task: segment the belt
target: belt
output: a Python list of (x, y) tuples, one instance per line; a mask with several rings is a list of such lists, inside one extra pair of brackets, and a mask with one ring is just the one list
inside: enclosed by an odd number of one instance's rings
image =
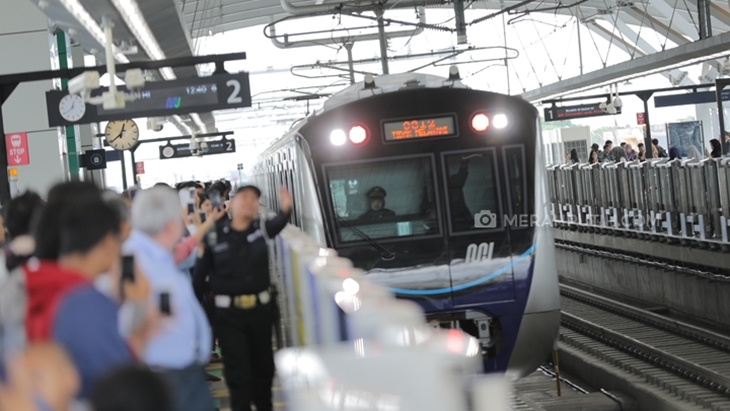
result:
[(214, 298), (215, 306), (219, 308), (237, 308), (246, 310), (251, 309), (259, 305), (265, 305), (269, 303), (272, 295), (268, 289), (257, 294), (235, 295), (215, 295)]

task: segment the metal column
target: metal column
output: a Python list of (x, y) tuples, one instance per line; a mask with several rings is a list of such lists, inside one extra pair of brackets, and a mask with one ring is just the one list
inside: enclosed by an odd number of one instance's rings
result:
[(711, 16), (711, 0), (697, 0), (698, 13), (699, 19), (699, 36), (700, 40), (712, 37)]
[(387, 38), (385, 33), (384, 20), (383, 22), (384, 13), (381, 7), (375, 11), (376, 13), (378, 25), (379, 38), (381, 55), (381, 59), (383, 74), (389, 74), (388, 64), (387, 47)]
[(349, 71), (350, 83), (353, 84), (355, 83), (354, 74), (354, 65), (353, 60), (352, 49), (354, 45), (354, 43), (347, 42), (347, 43), (343, 44), (347, 51), (348, 61), (348, 67)]
[(646, 158), (653, 158), (652, 142), (651, 131), (651, 125), (649, 117), (649, 112), (648, 101), (654, 93), (650, 91), (645, 92), (637, 93), (637, 97), (638, 97), (643, 101), (644, 109), (644, 115), (646, 131), (645, 133), (644, 144), (646, 154)]
[(12, 87), (9, 91), (5, 89), (8, 87), (0, 84), (0, 164), (0, 170), (2, 170), (2, 178), (0, 178), (0, 205), (7, 206), (11, 198), (10, 187), (8, 172), (8, 166), (6, 146), (4, 126), (3, 121), (2, 104), (10, 94), (15, 87)]
[(721, 151), (723, 156), (727, 154), (726, 145), (727, 143), (725, 139), (725, 121), (724, 117), (723, 96), (723, 90), (730, 82), (728, 79), (716, 79), (715, 83), (716, 85), (715, 89), (717, 109), (718, 109), (719, 131), (720, 134), (719, 139), (722, 143), (721, 144)]
[[(80, 165), (79, 156), (74, 126), (67, 126), (63, 128), (66, 139), (68, 166), (69, 175), (71, 180), (79, 180), (80, 176)], [(57, 43), (59, 64), (59, 68), (63, 70), (68, 68), (68, 59), (65, 34), (63, 31), (59, 30), (57, 35)], [(62, 91), (67, 89), (68, 78), (61, 78)]]

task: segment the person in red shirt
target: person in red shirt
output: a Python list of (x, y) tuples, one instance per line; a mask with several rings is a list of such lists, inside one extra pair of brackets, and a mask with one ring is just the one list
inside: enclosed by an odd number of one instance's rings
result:
[[(81, 377), (80, 397), (85, 399), (96, 379), (117, 366), (134, 362), (134, 353), (138, 353), (143, 349), (147, 329), (139, 331), (125, 341), (120, 334), (118, 326), (118, 306), (109, 298), (94, 288), (93, 279), (109, 270), (120, 257), (119, 217), (115, 210), (103, 201), (98, 189), (86, 187), (77, 199), (49, 203), (41, 214), (39, 229), (36, 235), (36, 244), (44, 245), (43, 252), (52, 253), (51, 244), (58, 244), (58, 259), (31, 259), (24, 267), (27, 300), (25, 322), (26, 337), (28, 342), (55, 341), (68, 352)], [(44, 226), (42, 222), (56, 219), (55, 223)], [(67, 183), (76, 186), (86, 183), (77, 183)]]

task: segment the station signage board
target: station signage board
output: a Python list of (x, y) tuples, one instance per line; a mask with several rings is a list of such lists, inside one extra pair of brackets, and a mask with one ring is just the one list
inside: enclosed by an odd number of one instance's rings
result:
[[(554, 106), (544, 109), (545, 122), (567, 120), (571, 119), (592, 117), (610, 115), (600, 107), (600, 103), (590, 103), (592, 104), (587, 104), (568, 106), (564, 106), (558, 107)], [(617, 114), (621, 114), (621, 108), (617, 108)]]
[(144, 174), (145, 173), (144, 162), (135, 162), (135, 173), (138, 175)]
[[(85, 104), (85, 108), (74, 116), (72, 121), (60, 114), (64, 104), (64, 97), (69, 95), (68, 91), (53, 90), (46, 93), (47, 110), (50, 127), (65, 126), (144, 117), (164, 117), (178, 114), (199, 113), (251, 106), (250, 86), (248, 73), (238, 73), (234, 74), (221, 74), (205, 77), (182, 78), (177, 80), (149, 82), (142, 89), (131, 92), (122, 86), (117, 89), (123, 93), (136, 96), (134, 100), (126, 102), (124, 109), (105, 109), (100, 105)], [(92, 92), (92, 96), (98, 96), (109, 89), (101, 88)]]
[[(205, 142), (208, 146), (202, 149), (202, 155), (207, 155), (233, 153), (236, 153), (236, 147), (235, 140), (223, 138), (223, 139)], [(190, 149), (190, 144), (179, 144), (175, 145), (171, 144), (167, 144), (159, 147), (159, 158), (162, 159), (181, 158), (194, 156)]]
[(6, 147), (6, 151), (8, 166), (28, 165), (30, 163), (27, 139), (27, 133), (22, 132), (20, 133), (13, 133), (5, 135)]
[[(654, 106), (658, 108), (661, 107), (668, 107), (684, 105), (692, 105), (710, 103), (716, 102), (716, 95), (715, 91), (704, 91), (700, 92), (696, 92), (659, 96), (654, 97)], [(726, 101), (730, 100), (730, 89), (722, 91), (722, 100)]]

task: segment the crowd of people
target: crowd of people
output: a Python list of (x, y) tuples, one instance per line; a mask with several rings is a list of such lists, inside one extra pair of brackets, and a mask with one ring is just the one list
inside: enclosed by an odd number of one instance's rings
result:
[[(173, 188), (162, 183), (146, 190), (132, 189), (120, 195), (86, 182), (65, 182), (52, 188), (45, 199), (30, 191), (16, 197), (3, 210), (2, 248), (0, 270), (0, 411), (211, 411), (215, 409), (208, 382), (220, 379), (205, 373), (205, 365), (212, 361), (223, 361), (233, 411), (250, 411), (253, 404), (258, 411), (271, 411), (273, 375), (272, 329), (277, 315), (275, 291), (270, 282), (267, 240), (277, 235), (288, 222), (292, 199), (284, 188), (280, 193), (280, 214), (269, 220), (259, 214), (259, 188), (249, 185), (234, 190), (228, 182), (205, 183), (187, 182)], [(214, 354), (217, 340), (221, 355)]]
[[(594, 143), (588, 155), (588, 163), (591, 164), (604, 162), (637, 161), (644, 161), (648, 158), (644, 143), (639, 143), (636, 151), (630, 143), (621, 142), (619, 146), (614, 146), (612, 140), (607, 140), (601, 150), (599, 144)], [(652, 154), (651, 158), (669, 158), (670, 160), (686, 158), (689, 159), (701, 160), (705, 158), (718, 158), (723, 157), (723, 151), (719, 139), (710, 139), (710, 149), (705, 151), (704, 155), (700, 153), (700, 149), (689, 143), (684, 149), (684, 156), (680, 155), (680, 150), (676, 147), (670, 147), (668, 151), (659, 145), (658, 139), (652, 139)], [(570, 153), (565, 153), (566, 164), (577, 164), (581, 163), (577, 149), (572, 149)], [(724, 156), (730, 155), (730, 133), (726, 133), (725, 138), (726, 148)]]

